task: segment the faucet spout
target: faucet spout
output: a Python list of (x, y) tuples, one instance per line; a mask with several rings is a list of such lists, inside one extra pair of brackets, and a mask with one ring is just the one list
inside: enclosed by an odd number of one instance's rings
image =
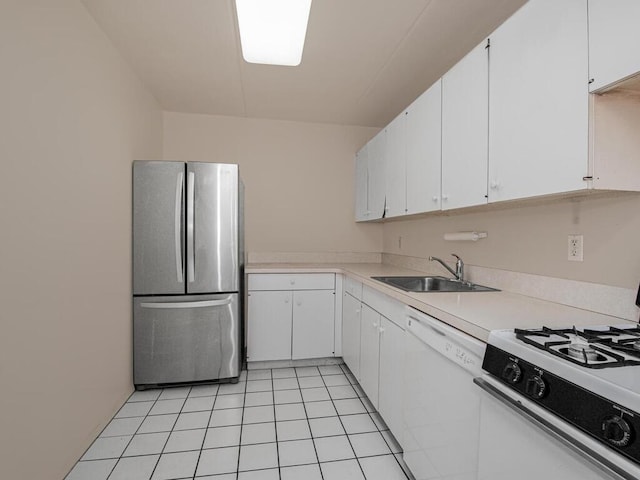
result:
[(450, 254), (457, 259), (456, 262), (456, 269), (455, 271), (451, 268), (442, 260), (440, 258), (429, 256), (429, 261), (436, 261), (440, 263), (444, 268), (452, 274), (457, 281), (464, 282), (464, 264), (462, 260), (459, 256), (455, 254)]

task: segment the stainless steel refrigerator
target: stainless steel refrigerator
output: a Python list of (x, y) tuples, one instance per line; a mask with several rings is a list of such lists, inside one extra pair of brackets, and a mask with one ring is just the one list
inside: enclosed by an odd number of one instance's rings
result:
[(229, 379), (236, 382), (240, 373), (242, 348), (241, 291), (243, 268), (243, 188), (237, 165), (193, 162), (135, 161), (133, 165), (133, 307), (134, 385), (139, 389), (153, 386)]

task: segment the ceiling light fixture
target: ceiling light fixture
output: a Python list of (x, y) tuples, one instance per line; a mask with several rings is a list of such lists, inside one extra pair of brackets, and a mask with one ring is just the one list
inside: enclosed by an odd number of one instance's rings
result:
[(243, 55), (246, 62), (253, 63), (290, 66), (298, 66), (301, 62), (310, 9), (312, 0), (236, 0), (236, 8)]

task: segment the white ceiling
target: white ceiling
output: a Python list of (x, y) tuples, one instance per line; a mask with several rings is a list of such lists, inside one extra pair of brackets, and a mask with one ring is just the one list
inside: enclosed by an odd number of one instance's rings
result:
[(283, 67), (249, 64), (242, 60), (233, 0), (82, 0), (89, 12), (131, 65), (165, 110), (170, 111), (319, 122), (381, 127), (385, 125), (496, 27), (527, 0), (313, 0), (302, 63), (299, 67)]

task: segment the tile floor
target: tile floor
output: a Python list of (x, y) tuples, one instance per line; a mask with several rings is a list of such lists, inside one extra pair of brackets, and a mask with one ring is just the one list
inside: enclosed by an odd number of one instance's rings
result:
[(286, 368), (243, 371), (240, 383), (135, 391), (70, 472), (65, 480), (172, 480), (176, 479), (225, 480), (407, 480), (399, 446), (345, 365)]

